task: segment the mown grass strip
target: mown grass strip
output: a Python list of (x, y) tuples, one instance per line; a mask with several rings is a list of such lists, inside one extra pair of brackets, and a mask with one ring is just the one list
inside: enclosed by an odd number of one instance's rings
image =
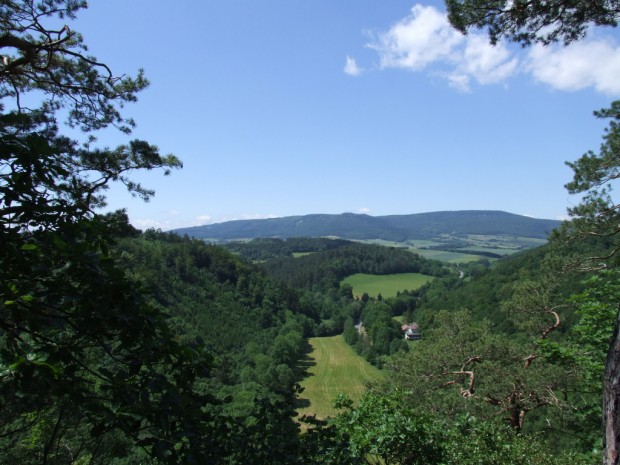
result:
[(357, 402), (365, 390), (367, 382), (380, 380), (382, 376), (381, 372), (357, 354), (344, 340), (342, 336), (334, 336), (330, 337), (312, 338), (308, 340), (312, 350), (302, 364), (307, 373), (306, 378), (300, 383), (304, 390), (301, 396), (298, 411), (300, 415), (314, 415), (323, 419), (334, 416), (338, 413), (333, 407), (334, 399), (341, 393), (348, 396), (353, 400)]

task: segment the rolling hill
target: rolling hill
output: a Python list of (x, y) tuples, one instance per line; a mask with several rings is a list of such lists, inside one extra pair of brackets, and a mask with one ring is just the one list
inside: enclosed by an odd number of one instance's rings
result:
[(332, 236), (355, 240), (379, 239), (396, 242), (404, 242), (410, 240), (432, 239), (444, 235), (457, 238), (472, 235), (484, 235), (522, 237), (541, 239), (546, 239), (551, 231), (559, 225), (559, 220), (537, 219), (500, 211), (470, 210), (468, 211), (451, 211), (424, 213), (406, 215), (372, 216), (361, 214), (345, 213), (337, 215), (333, 214), (316, 214), (268, 219), (250, 220), (239, 220), (194, 227), (177, 229), (171, 232), (200, 239), (223, 241), (269, 237), (285, 238), (296, 237), (321, 237)]

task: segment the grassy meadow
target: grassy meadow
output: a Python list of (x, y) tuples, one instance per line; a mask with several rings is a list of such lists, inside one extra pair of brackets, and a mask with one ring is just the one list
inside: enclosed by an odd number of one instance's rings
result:
[(435, 278), (431, 276), (418, 273), (407, 273), (384, 275), (374, 275), (359, 273), (346, 278), (341, 282), (351, 285), (353, 289), (353, 293), (355, 297), (360, 297), (365, 293), (372, 297), (376, 297), (379, 293), (384, 297), (395, 297), (398, 292), (406, 290), (415, 290)]
[(482, 258), (486, 258), (479, 255), (459, 253), (460, 252), (454, 252), (438, 250), (424, 249), (410, 249), (414, 252), (422, 256), (429, 259), (438, 260), (447, 263), (451, 263), (455, 264), (462, 263), (466, 263), (478, 261)]
[[(426, 258), (454, 264), (471, 262), (483, 259), (494, 259), (478, 254), (488, 252), (502, 256), (507, 255), (530, 248), (541, 246), (548, 241), (541, 239), (512, 236), (476, 235), (470, 235), (454, 237), (444, 233), (432, 239), (418, 239), (410, 240), (401, 243), (376, 239), (358, 241), (360, 242), (376, 244), (391, 247), (403, 247)], [(454, 241), (458, 241), (463, 244), (455, 247), (460, 251), (444, 250)]]
[(357, 402), (365, 390), (365, 382), (381, 380), (382, 375), (380, 371), (354, 352), (341, 336), (337, 336), (308, 339), (312, 350), (302, 363), (302, 367), (308, 372), (304, 380), (300, 383), (304, 390), (300, 397), (300, 405), (298, 409), (299, 415), (316, 415), (319, 419), (337, 415), (337, 411), (333, 407), (334, 400), (341, 392)]

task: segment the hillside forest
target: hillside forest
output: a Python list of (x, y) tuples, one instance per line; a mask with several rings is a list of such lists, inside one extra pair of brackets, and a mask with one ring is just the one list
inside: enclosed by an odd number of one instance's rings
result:
[[(575, 175), (567, 191), (584, 195), (545, 245), (502, 257), (484, 256), (476, 261), (455, 264), (422, 257), (406, 248), (319, 237), (262, 238), (216, 245), (185, 235), (133, 228), (125, 210), (104, 213), (106, 189), (112, 181), (123, 183), (130, 193), (147, 201), (154, 193), (131, 177), (135, 170), (160, 170), (165, 176), (183, 165), (175, 155), (164, 155), (148, 141), (130, 139), (134, 122), (122, 112), (149, 83), (143, 74), (119, 75), (90, 55), (72, 24), (87, 2), (68, 0), (7, 0), (0, 7), (0, 255), (0, 463), (55, 465), (198, 464), (494, 464), (618, 464), (620, 351), (618, 328), (619, 280), (618, 209), (609, 186), (618, 176), (620, 141), (620, 101), (594, 114), (608, 123), (600, 149), (569, 163)], [(446, 0), (452, 25), (465, 33), (470, 27), (488, 27), (491, 42), (502, 36), (521, 43), (580, 40), (589, 24), (617, 24), (617, 2), (539, 2), (526, 8), (519, 2), (472, 0)], [(344, 393), (334, 395), (335, 416), (298, 415), (310, 338), (341, 337), (359, 356), (379, 369), (382, 374), (356, 402)], [(419, 274), (425, 282), (392, 295), (356, 294), (346, 279), (359, 273), (378, 276)], [(98, 147), (93, 135), (105, 128), (118, 130), (128, 141), (116, 148)], [(85, 141), (67, 137), (66, 127), (81, 129)], [(418, 337), (406, 340), (403, 327), (414, 323)]]

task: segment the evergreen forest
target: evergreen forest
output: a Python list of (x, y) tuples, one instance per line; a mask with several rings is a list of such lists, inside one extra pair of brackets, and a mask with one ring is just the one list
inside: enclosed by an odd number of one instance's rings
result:
[[(265, 238), (215, 245), (182, 234), (133, 228), (124, 209), (105, 213), (105, 191), (112, 181), (124, 184), (131, 195), (147, 200), (155, 193), (131, 177), (135, 170), (159, 170), (164, 176), (183, 166), (175, 155), (164, 155), (149, 141), (130, 139), (134, 123), (123, 111), (149, 83), (143, 73), (118, 75), (91, 55), (72, 24), (87, 2), (78, 0), (9, 0), (0, 2), (0, 442), (0, 463), (54, 465), (334, 464), (539, 465), (620, 464), (620, 340), (618, 321), (620, 290), (618, 254), (619, 211), (609, 186), (618, 176), (620, 153), (620, 101), (594, 114), (608, 124), (600, 149), (568, 164), (575, 175), (566, 190), (583, 195), (581, 202), (570, 210), (571, 218), (555, 229), (544, 246), (500, 258), (492, 257), (458, 265), (427, 259), (403, 248), (336, 239), (303, 237)], [(616, 24), (620, 9), (617, 2), (490, 2), (482, 0), (446, 0), (452, 25), (465, 33), (470, 27), (488, 27), (491, 41), (503, 36), (520, 43), (580, 40), (589, 24)], [(333, 396), (338, 415), (324, 418), (297, 414), (309, 338), (338, 335), (384, 376), (368, 386), (359, 403), (342, 394)], [(357, 273), (376, 275), (418, 273), (429, 278), (427, 283), (389, 297), (364, 294), (358, 298), (343, 280)], [(114, 148), (98, 146), (94, 135), (104, 128), (118, 130), (128, 141)], [(422, 337), (406, 340), (403, 324), (415, 323)], [(87, 141), (73, 139), (66, 128), (78, 128)]]

